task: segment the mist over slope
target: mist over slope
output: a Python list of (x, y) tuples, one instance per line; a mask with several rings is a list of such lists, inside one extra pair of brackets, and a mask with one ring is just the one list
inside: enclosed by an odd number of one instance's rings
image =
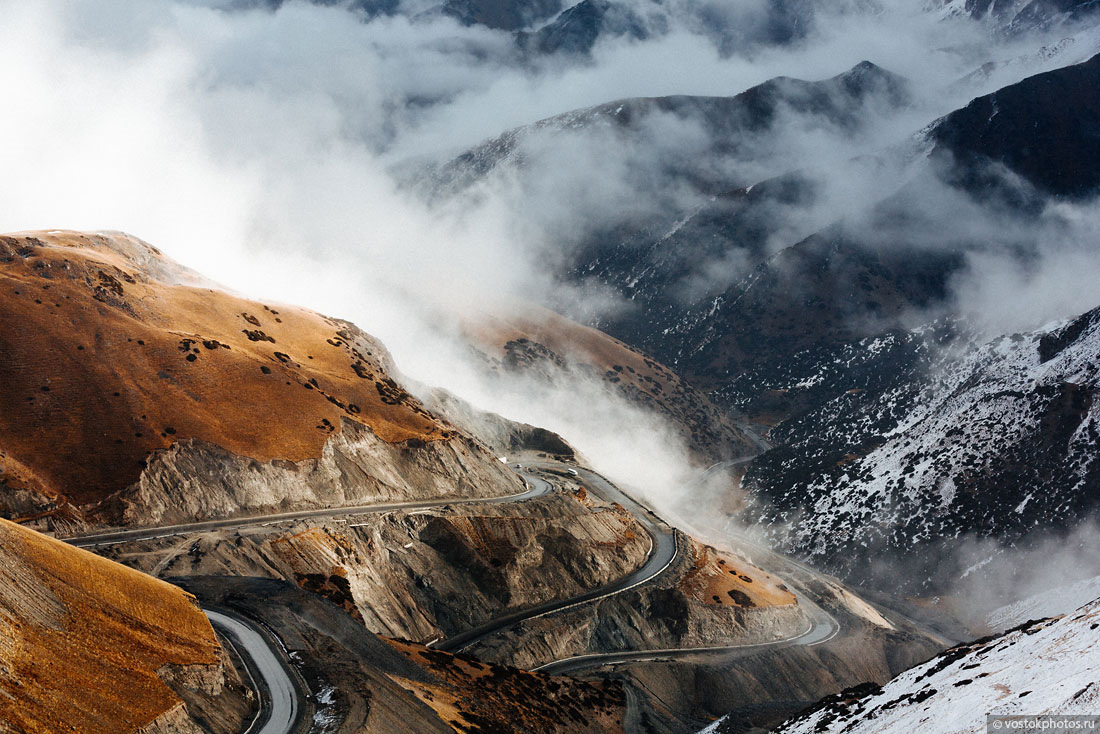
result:
[[(11, 145), (0, 158), (16, 184), (0, 190), (0, 230), (40, 227), (124, 228), (163, 246), (168, 255), (258, 299), (297, 303), (360, 324), (387, 344), (401, 370), (423, 384), (439, 385), (487, 410), (559, 433), (579, 451), (661, 507), (712, 514), (693, 490), (700, 468), (731, 460), (737, 442), (715, 441), (703, 457), (669, 411), (652, 410), (607, 385), (607, 370), (554, 388), (516, 374), (505, 391), (462, 331), (471, 314), (507, 310), (520, 297), (607, 332), (676, 372), (728, 416), (779, 438), (855, 389), (869, 401), (923, 383), (947, 346), (960, 349), (1085, 313), (1099, 304), (1092, 173), (1095, 61), (1100, 39), (1090, 3), (914, 3), (762, 1), (731, 6), (710, 2), (464, 3), (154, 2), (53, 0), (29, 6), (12, 2), (0, 38), (12, 54), (4, 72), (12, 107), (27, 111), (2, 122)], [(766, 456), (749, 473), (762, 486)]]
[(385, 347), (353, 325), (300, 308), (250, 301), (217, 289), (143, 242), (119, 233), (93, 234), (57, 230), (0, 237), (0, 339), (6, 358), (0, 370), (5, 389), (0, 397), (0, 506), (7, 515), (65, 532), (85, 524), (139, 524), (230, 515), (247, 508), (351, 504), (360, 499), (413, 495), (510, 494), (523, 486), (480, 442), (450, 425), (406, 391)]
[[(1073, 0), (518, 0), (0, 0), (1, 79), (9, 112), (1, 118), (0, 241), (0, 514), (61, 536), (111, 528), (101, 551), (155, 574), (185, 576), (217, 600), (247, 599), (297, 646), (287, 665), (317, 673), (310, 701), (346, 717), (427, 726), (689, 730), (735, 708), (734, 726), (771, 725), (824, 694), (870, 678), (886, 688), (849, 691), (790, 727), (923, 723), (916, 706), (933, 700), (964, 729), (1000, 686), (1027, 703), (1025, 652), (1043, 661), (1044, 705), (1071, 710), (1096, 690), (1057, 684), (1050, 659), (1076, 655), (1075, 677), (1093, 676), (1095, 607), (953, 650), (887, 684), (887, 678), (952, 641), (1031, 608), (1055, 613), (1092, 588), (1100, 568), (1097, 528), (1100, 362), (1100, 4)], [(221, 659), (187, 598), (8, 530), (10, 592), (0, 622), (27, 636), (30, 664), (15, 645), (1, 646), (9, 689), (46, 680), (36, 667), (71, 641), (75, 665), (56, 687), (111, 700), (99, 642), (120, 649), (139, 695), (116, 713), (131, 729), (181, 710), (161, 677), (167, 663), (217, 674)], [(617, 682), (566, 682), (431, 650), (487, 628), (470, 649), (486, 661), (559, 666)], [(185, 639), (166, 638), (135, 592), (161, 600)], [(384, 501), (386, 511), (322, 518), (317, 513)], [(984, 679), (961, 677), (962, 661), (999, 663)], [(59, 706), (42, 693), (31, 730)], [(81, 618), (107, 632), (67, 636)], [(227, 525), (175, 528), (205, 518), (236, 518)], [(103, 729), (91, 709), (66, 714)], [(366, 630), (420, 641), (381, 643)], [(115, 585), (126, 604), (100, 603)], [(371, 706), (376, 690), (398, 704)]]

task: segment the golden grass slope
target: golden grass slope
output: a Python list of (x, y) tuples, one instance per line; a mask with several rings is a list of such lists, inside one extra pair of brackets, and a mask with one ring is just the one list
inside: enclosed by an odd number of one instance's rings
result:
[(795, 605), (798, 599), (779, 578), (765, 572), (738, 555), (723, 552), (693, 539), (691, 543), (693, 565), (680, 583), (680, 589), (688, 596), (708, 604), (754, 608)]
[(91, 509), (137, 479), (150, 453), (187, 438), (200, 439), (251, 459), (299, 461), (319, 456), (326, 440), (346, 418), (368, 425), (385, 442), (446, 439), (454, 432), (427, 411), (391, 378), (392, 366), (384, 347), (351, 325), (304, 309), (262, 304), (210, 288), (175, 284), (178, 280), (201, 281), (150, 246), (126, 235), (67, 232), (35, 232), (0, 237), (0, 484), (12, 515)]
[(126, 732), (138, 730), (183, 703), (157, 675), (162, 666), (220, 666), (219, 646), (209, 622), (188, 593), (168, 584), (4, 520), (0, 520), (0, 729), (34, 734), (62, 732)]

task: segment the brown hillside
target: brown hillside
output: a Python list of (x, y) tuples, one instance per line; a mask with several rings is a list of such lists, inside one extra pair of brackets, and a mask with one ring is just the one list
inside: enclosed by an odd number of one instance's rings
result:
[(621, 685), (613, 681), (586, 681), (531, 672), (434, 650), (404, 641), (380, 638), (429, 673), (434, 682), (415, 681), (394, 675), (390, 677), (434, 710), (436, 714), (457, 732), (527, 732), (610, 733), (623, 731), (622, 720), (625, 701)]
[(127, 235), (40, 231), (0, 237), (0, 482), (13, 513), (29, 515), (44, 507), (67, 513), (72, 505), (91, 509), (137, 479), (150, 453), (187, 438), (201, 439), (255, 460), (300, 460), (319, 456), (325, 441), (346, 417), (367, 425), (386, 442), (449, 438), (452, 432), (390, 378), (391, 365), (383, 346), (351, 325), (301, 308), (264, 305), (209, 288), (173, 284), (179, 279), (195, 279), (152, 247)]
[(183, 703), (157, 675), (162, 666), (203, 666), (207, 676), (221, 675), (219, 646), (211, 626), (190, 595), (174, 586), (0, 519), (0, 723), (0, 727), (28, 733), (135, 731)]
[(485, 355), (491, 369), (539, 374), (552, 381), (582, 377), (600, 380), (632, 403), (663, 416), (680, 431), (688, 443), (704, 462), (727, 459), (745, 454), (750, 446), (739, 430), (707, 397), (681, 379), (673, 370), (599, 330), (582, 325), (546, 309), (528, 304), (516, 304), (508, 314), (485, 315), (466, 324), (467, 339)]
[(678, 587), (689, 597), (714, 605), (729, 605), (745, 608), (754, 608), (795, 605), (798, 599), (781, 580), (750, 563), (746, 558), (720, 551), (713, 547), (692, 539), (691, 546), (693, 565), (680, 582)]

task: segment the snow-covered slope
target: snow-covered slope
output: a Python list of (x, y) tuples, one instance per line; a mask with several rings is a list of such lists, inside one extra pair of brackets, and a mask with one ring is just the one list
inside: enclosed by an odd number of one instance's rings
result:
[(871, 685), (834, 695), (776, 730), (788, 734), (827, 732), (874, 733), (933, 731), (943, 734), (986, 731), (986, 715), (1096, 714), (1100, 709), (1100, 600), (1096, 600), (1061, 619), (1030, 622), (999, 636), (957, 646), (921, 665), (911, 668), (880, 688)]
[(1030, 32), (1060, 29), (1089, 18), (1097, 11), (1097, 3), (1089, 0), (934, 0), (926, 6), (927, 10), (941, 15), (944, 19), (966, 17), (988, 24), (994, 33), (1016, 35)]
[[(911, 560), (907, 575), (888, 569), (893, 582), (920, 589), (935, 574), (943, 582), (968, 569), (954, 566), (936, 548), (949, 549), (963, 536), (987, 537), (1011, 544), (1036, 529), (1071, 528), (1096, 508), (1100, 492), (1100, 405), (1100, 312), (1098, 308), (1054, 330), (1005, 336), (956, 356), (943, 357), (924, 374), (879, 393), (849, 392), (772, 433), (776, 441), (787, 444), (757, 459), (744, 481), (753, 496), (753, 518), (772, 526), (772, 534), (785, 550), (808, 557), (821, 566), (867, 580), (876, 574), (876, 559)], [(866, 350), (880, 349), (879, 342), (867, 340)]]

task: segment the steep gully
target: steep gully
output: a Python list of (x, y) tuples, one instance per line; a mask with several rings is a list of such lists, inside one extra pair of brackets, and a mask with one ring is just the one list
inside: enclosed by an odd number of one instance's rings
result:
[[(91, 548), (220, 529), (256, 527), (291, 520), (326, 518), (401, 510), (427, 509), (452, 505), (494, 504), (522, 501), (553, 492), (554, 484), (532, 471), (551, 470), (573, 474), (604, 500), (618, 503), (631, 512), (651, 537), (651, 548), (645, 563), (634, 572), (610, 584), (568, 598), (552, 601), (505, 615), (453, 637), (429, 645), (442, 651), (459, 652), (491, 635), (523, 622), (608, 597), (654, 580), (675, 561), (678, 549), (673, 528), (650, 510), (596, 472), (557, 462), (542, 462), (512, 468), (526, 480), (527, 491), (510, 496), (487, 498), (430, 500), (364, 505), (281, 513), (85, 535), (66, 539), (73, 546)], [(289, 734), (294, 731), (307, 692), (291, 678), (287, 657), (253, 621), (226, 614), (224, 610), (205, 610), (215, 626), (244, 660), (262, 705), (247, 732), (251, 734)], [(616, 663), (710, 657), (790, 645), (818, 645), (831, 639), (841, 630), (838, 621), (792, 586), (809, 620), (807, 629), (790, 638), (761, 643), (699, 648), (664, 649), (582, 655), (547, 663), (535, 669), (559, 675)], [(743, 459), (714, 465), (706, 471), (747, 461)], [(797, 564), (802, 571), (812, 573), (812, 569)], [(774, 557), (767, 549), (757, 547), (761, 552)]]

